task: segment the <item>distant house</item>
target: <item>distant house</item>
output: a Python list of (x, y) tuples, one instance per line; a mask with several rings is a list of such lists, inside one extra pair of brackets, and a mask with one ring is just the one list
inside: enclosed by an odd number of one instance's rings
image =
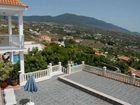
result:
[(102, 52), (99, 52), (95, 51), (95, 55), (100, 56), (108, 57), (107, 56), (107, 55)]
[(51, 37), (50, 37), (47, 35), (40, 35), (39, 37), (39, 41), (42, 41), (50, 43), (51, 41)]
[(95, 55), (100, 56), (108, 57), (107, 56), (108, 52), (105, 53), (105, 54), (98, 49), (94, 48), (92, 49), (95, 51)]
[(83, 41), (83, 40), (79, 38), (75, 38), (75, 42), (79, 43)]
[(24, 53), (28, 53), (28, 51), (32, 51), (34, 48), (38, 48), (39, 52), (40, 51), (44, 49), (44, 46), (40, 44), (33, 41), (28, 41), (24, 42), (24, 49), (25, 47)]
[(31, 29), (29, 29), (30, 33), (34, 35), (40, 35), (40, 33)]
[(62, 46), (65, 47), (65, 45), (64, 41), (59, 42), (61, 41), (55, 41), (54, 43), (58, 44), (61, 48)]
[(121, 55), (123, 56), (118, 56), (118, 58), (119, 60), (128, 62), (128, 61), (131, 59), (127, 56)]
[(131, 67), (129, 67), (129, 71), (131, 74), (135, 74), (137, 77), (140, 77), (140, 70), (137, 70)]
[(63, 40), (67, 40), (74, 39), (74, 37), (72, 36), (65, 36), (64, 35)]
[(140, 70), (135, 70), (137, 71), (133, 71), (133, 75), (134, 74), (138, 77), (140, 77)]

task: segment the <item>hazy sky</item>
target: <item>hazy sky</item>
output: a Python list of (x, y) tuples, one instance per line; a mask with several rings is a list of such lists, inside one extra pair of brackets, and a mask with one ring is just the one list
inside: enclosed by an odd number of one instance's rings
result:
[(29, 7), (25, 13), (25, 15), (49, 15), (54, 16), (59, 15), (65, 13), (72, 13), (87, 16), (93, 17), (98, 19), (103, 20), (107, 22), (112, 23), (119, 26), (123, 27), (130, 30), (131, 31), (135, 31), (140, 32), (140, 0), (21, 0), (29, 5)]

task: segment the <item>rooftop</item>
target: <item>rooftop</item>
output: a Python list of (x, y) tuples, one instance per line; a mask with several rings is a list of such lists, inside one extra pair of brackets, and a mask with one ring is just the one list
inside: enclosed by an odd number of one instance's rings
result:
[(136, 76), (140, 77), (140, 70), (135, 69), (131, 67), (129, 67), (129, 71), (131, 74), (135, 74)]
[(119, 56), (118, 59), (125, 61), (129, 61), (131, 59), (129, 57), (122, 55), (123, 56)]
[(140, 105), (140, 88), (130, 85), (117, 81), (107, 78), (95, 75), (96, 74), (89, 73), (84, 71), (80, 71), (82, 72), (79, 72), (72, 74), (68, 76), (67, 77), (67, 78), (79, 83), (83, 85), (87, 86), (96, 90), (104, 93), (108, 95), (112, 96), (121, 100), (129, 103), (133, 105)]
[(26, 82), (27, 77), (28, 79), (29, 74), (36, 75), (35, 78), (39, 89), (37, 93), (29, 93), (24, 91), (23, 87), (19, 88), (19, 89), (15, 91), (16, 100), (18, 105), (23, 105), (29, 101), (30, 96), (31, 94), (32, 100), (32, 101), (36, 103), (38, 105), (140, 105), (140, 79), (135, 77), (128, 76), (123, 74), (112, 71), (106, 70), (92, 66), (84, 64), (84, 62), (82, 62), (82, 64), (74, 66), (69, 65), (68, 69), (62, 69), (61, 71), (60, 63), (57, 65), (52, 66), (51, 74), (47, 71), (51, 70), (49, 68), (45, 70), (40, 71), (31, 73), (27, 73), (21, 76), (21, 78), (20, 83), (22, 87)]
[(27, 5), (23, 3), (18, 0), (0, 0), (0, 5), (4, 5), (15, 6), (23, 7), (27, 7)]
[[(35, 103), (37, 105), (111, 105), (111, 104), (98, 98), (88, 94), (75, 88), (57, 80), (57, 77), (54, 77), (50, 79), (45, 81), (41, 82), (38, 83), (39, 91), (37, 93), (33, 93), (32, 95), (32, 99)], [(15, 92), (18, 105), (23, 105), (27, 102), (29, 101), (30, 95), (32, 93), (25, 92), (23, 88), (23, 86), (20, 90), (16, 90)]]

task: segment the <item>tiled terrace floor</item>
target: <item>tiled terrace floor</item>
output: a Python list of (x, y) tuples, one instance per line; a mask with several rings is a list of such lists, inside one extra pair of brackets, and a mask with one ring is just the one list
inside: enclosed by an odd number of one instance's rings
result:
[(140, 105), (140, 88), (126, 84), (124, 84), (124, 83), (113, 80), (103, 77), (92, 74), (87, 72), (82, 71), (80, 72), (79, 72), (72, 74), (67, 77), (68, 78), (83, 85), (87, 86), (96, 90), (112, 96), (122, 100), (129, 103), (133, 105)]
[[(107, 102), (95, 97), (88, 94), (77, 89), (65, 84), (64, 83), (59, 81), (56, 77), (52, 78), (52, 79), (41, 82), (38, 83), (39, 91), (37, 93), (33, 93), (32, 95), (32, 99), (35, 103), (35, 105), (111, 105), (111, 104)], [(24, 105), (29, 99), (31, 92), (30, 94), (26, 92), (23, 91), (23, 87), (19, 90), (17, 90), (15, 91), (16, 97), (18, 104), (16, 105)]]

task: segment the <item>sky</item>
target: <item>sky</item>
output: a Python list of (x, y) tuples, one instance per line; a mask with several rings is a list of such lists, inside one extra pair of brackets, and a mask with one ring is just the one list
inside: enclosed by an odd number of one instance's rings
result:
[(100, 20), (106, 21), (106, 22), (114, 24), (122, 27), (134, 32), (140, 32), (140, 0), (20, 0), (23, 2), (27, 4), (28, 4), (29, 8), (25, 11), (25, 15), (28, 16), (34, 15), (38, 15), (42, 16), (47, 15), (55, 16), (66, 13), (71, 13), (79, 15), (87, 16), (96, 18)]

